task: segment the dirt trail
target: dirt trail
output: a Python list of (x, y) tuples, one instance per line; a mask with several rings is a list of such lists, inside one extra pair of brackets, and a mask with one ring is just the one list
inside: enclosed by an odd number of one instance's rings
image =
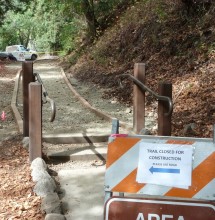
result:
[(5, 116), (5, 120), (0, 119), (0, 141), (8, 137), (9, 136), (17, 133), (17, 126), (14, 119), (12, 111), (10, 105), (14, 87), (16, 74), (19, 68), (20, 68), (20, 64), (19, 63), (5, 64), (4, 65), (0, 63), (0, 112), (1, 116), (3, 111), (4, 112), (6, 117)]
[[(65, 82), (61, 70), (56, 61), (51, 61), (47, 62), (36, 62), (34, 65), (34, 72), (39, 73), (50, 98), (54, 100), (56, 105), (56, 116), (54, 122), (50, 122), (51, 112), (51, 108), (49, 103), (43, 104), (43, 133), (50, 133), (54, 134), (59, 133), (101, 133), (106, 132), (106, 133), (111, 131), (111, 122), (97, 116), (81, 104), (77, 98), (75, 98), (73, 94)], [(99, 89), (97, 87), (91, 84), (84, 84), (72, 77), (70, 77), (70, 83), (79, 94), (95, 108), (114, 118), (118, 118), (119, 120), (127, 123), (129, 127), (132, 127), (133, 114), (132, 113), (132, 108), (126, 106), (120, 103), (113, 99), (103, 99), (101, 95), (107, 91)], [(18, 102), (19, 111), (22, 115), (22, 95), (21, 86), (20, 86)], [(122, 130), (123, 133), (127, 131)]]

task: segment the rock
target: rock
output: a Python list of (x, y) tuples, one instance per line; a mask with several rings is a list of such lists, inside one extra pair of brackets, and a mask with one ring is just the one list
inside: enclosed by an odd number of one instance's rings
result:
[(158, 125), (156, 125), (152, 127), (153, 132), (154, 131), (158, 129)]
[(47, 214), (45, 218), (45, 220), (66, 220), (65, 216), (64, 215), (52, 213), (53, 214)]
[(143, 128), (140, 132), (139, 134), (142, 135), (152, 135), (151, 131), (145, 128)]
[(191, 123), (184, 126), (183, 135), (185, 136), (189, 136), (187, 135), (191, 136), (196, 134), (195, 129), (196, 126), (195, 123)]
[(151, 129), (152, 128), (157, 124), (153, 121), (151, 120), (146, 119), (148, 120), (145, 121), (145, 127), (147, 127)]
[(58, 196), (57, 193), (49, 193), (51, 194), (47, 194), (47, 196), (42, 199), (41, 208), (41, 210), (48, 214), (51, 213), (56, 213), (61, 214), (61, 204)]
[(128, 113), (132, 113), (132, 109), (131, 108), (127, 108), (125, 111), (125, 113), (130, 114)]
[(31, 169), (38, 168), (36, 169), (40, 169), (47, 170), (47, 166), (44, 160), (43, 159), (38, 157), (39, 158), (34, 159), (31, 164)]
[(53, 179), (51, 177), (48, 179), (42, 179), (38, 181), (33, 190), (38, 196), (44, 197), (51, 193), (54, 193), (55, 192), (57, 188), (55, 183)]
[[(58, 176), (58, 173), (56, 171), (49, 168), (48, 167), (47, 171), (50, 176)], [(69, 148), (68, 149), (69, 151)]]
[(52, 179), (48, 172), (46, 170), (42, 169), (35, 168), (31, 173), (32, 178), (33, 182), (37, 182), (42, 179)]
[(23, 147), (27, 149), (29, 149), (29, 137), (24, 137), (22, 141)]
[(154, 112), (148, 112), (150, 113), (146, 116), (149, 117), (154, 117)]

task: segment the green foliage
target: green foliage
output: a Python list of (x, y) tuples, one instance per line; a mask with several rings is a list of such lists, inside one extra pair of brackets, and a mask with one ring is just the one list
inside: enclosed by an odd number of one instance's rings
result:
[(62, 51), (68, 52), (73, 50), (76, 46), (77, 41), (79, 34), (86, 26), (84, 21), (82, 17), (77, 14), (74, 10), (70, 1), (64, 1), (52, 0), (46, 1), (48, 0), (39, 0), (40, 4), (35, 4), (34, 11), (35, 11), (34, 15), (37, 20), (36, 34), (35, 41), (36, 46), (39, 51)]
[(5, 17), (6, 13), (10, 10), (13, 10), (14, 12), (18, 12), (22, 11), (21, 12), (25, 11), (26, 7), (29, 2), (28, 0), (0, 0), (0, 24), (1, 26), (3, 22), (2, 22)]
[(62, 50), (67, 51), (67, 52), (75, 50), (77, 47), (77, 45), (81, 43), (81, 40), (79, 36), (82, 29), (83, 31), (86, 27), (85, 23), (82, 20), (77, 17), (78, 18), (72, 18), (74, 19), (68, 22), (63, 22), (65, 23), (61, 25), (60, 30), (61, 30), (58, 36), (58, 42), (60, 42)]
[(3, 1), (5, 8), (4, 12), (0, 12), (5, 18), (1, 27), (0, 28), (0, 47), (3, 51), (7, 45), (16, 44), (23, 44), (27, 46), (31, 45), (35, 49), (42, 52), (47, 51), (59, 50), (68, 53), (75, 50), (79, 47), (94, 40), (97, 35), (101, 33), (101, 27), (108, 23), (108, 16), (112, 14), (119, 4), (127, 4), (133, 2), (134, 0), (87, 0), (37, 0), (33, 1), (21, 0), (12, 0), (10, 1)]
[[(66, 21), (67, 17), (66, 18), (60, 9), (61, 5), (52, 5), (46, 4), (46, 0), (39, 0), (32, 3), (28, 9), (28, 10), (23, 13), (17, 13), (13, 11), (8, 11), (5, 16), (4, 23), (0, 29), (1, 36), (0, 37), (0, 46), (3, 51), (7, 45), (16, 44), (23, 44), (27, 46), (29, 42), (31, 46), (39, 51), (51, 51), (54, 49), (64, 49), (64, 43), (68, 49), (69, 42), (65, 43), (66, 39), (71, 39), (67, 36), (74, 35), (74, 26), (76, 30), (78, 28), (72, 24), (68, 21)], [(63, 44), (60, 41), (63, 40)]]
[[(34, 30), (34, 20), (31, 11), (28, 10), (24, 13), (16, 13), (12, 11), (8, 11), (6, 14), (6, 19), (5, 17), (4, 23), (1, 27), (0, 32), (1, 32), (0, 43), (1, 48), (5, 48), (7, 45), (16, 44), (20, 43), (26, 46), (28, 45), (30, 38)], [(25, 18), (30, 18), (28, 19)]]

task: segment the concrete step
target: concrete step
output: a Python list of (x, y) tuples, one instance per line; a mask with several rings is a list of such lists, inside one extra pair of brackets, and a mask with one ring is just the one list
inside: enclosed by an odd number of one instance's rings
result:
[(58, 145), (58, 148), (54, 148), (54, 146), (48, 146), (50, 147), (44, 149), (43, 151), (47, 156), (49, 158), (53, 160), (63, 160), (67, 161), (70, 160), (75, 161), (79, 160), (81, 161), (98, 160), (102, 160), (102, 161), (106, 160), (107, 150), (107, 142), (105, 143), (100, 143), (99, 145), (91, 144), (81, 144), (83, 145), (78, 144), (74, 145), (75, 144), (69, 144), (63, 145), (65, 144)]
[(86, 143), (90, 144), (92, 143), (107, 142), (109, 137), (110, 133), (99, 133), (101, 134), (95, 133), (84, 133), (86, 134), (80, 133), (71, 133), (73, 134), (67, 133), (63, 133), (65, 134), (43, 134), (43, 141), (50, 143), (57, 144), (69, 144)]

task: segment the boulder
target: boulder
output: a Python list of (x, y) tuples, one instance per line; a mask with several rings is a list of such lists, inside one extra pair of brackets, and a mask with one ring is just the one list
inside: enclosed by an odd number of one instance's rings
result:
[(42, 179), (50, 179), (51, 177), (48, 172), (42, 169), (43, 170), (36, 168), (31, 172), (31, 174), (33, 182), (37, 182)]
[(48, 195), (42, 199), (42, 202), (41, 207), (42, 211), (43, 211), (48, 214), (50, 213), (54, 213), (61, 214), (61, 204), (58, 196), (57, 193), (48, 193), (50, 194), (46, 194)]
[(56, 191), (57, 187), (53, 179), (50, 177), (51, 178), (47, 178), (39, 180), (36, 184), (33, 190), (38, 196), (45, 197), (47, 195)]
[(38, 157), (39, 158), (34, 159), (31, 164), (31, 169), (36, 169), (34, 168), (41, 169), (47, 170), (47, 165), (43, 159)]

